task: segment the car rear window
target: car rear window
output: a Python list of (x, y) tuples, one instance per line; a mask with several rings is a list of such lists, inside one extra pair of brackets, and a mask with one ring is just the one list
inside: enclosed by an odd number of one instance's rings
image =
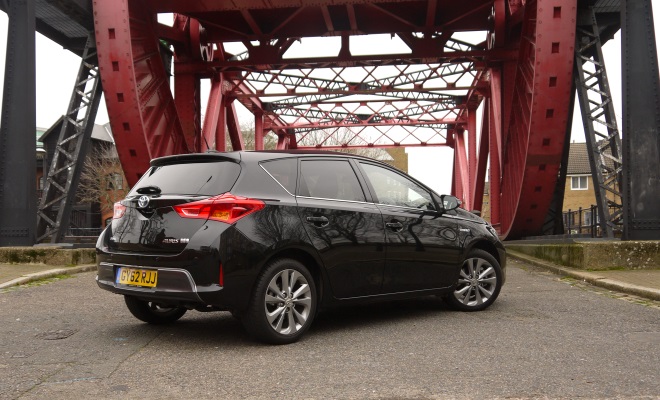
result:
[(261, 164), (264, 169), (283, 187), (291, 194), (295, 193), (297, 174), (297, 159), (293, 158), (288, 158), (286, 159), (281, 159), (265, 162)]
[(365, 197), (355, 173), (347, 160), (304, 160), (301, 164), (301, 180), (298, 194), (302, 196), (319, 198), (358, 201), (365, 202)]
[(130, 192), (129, 195), (137, 194), (137, 190), (142, 187), (153, 186), (160, 188), (162, 194), (188, 194), (215, 195), (230, 191), (239, 176), (241, 168), (238, 164), (228, 161), (215, 162), (185, 163), (151, 167)]

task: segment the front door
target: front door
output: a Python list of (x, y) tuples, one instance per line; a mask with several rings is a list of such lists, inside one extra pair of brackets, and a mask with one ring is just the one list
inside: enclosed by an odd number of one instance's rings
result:
[(455, 282), (460, 255), (457, 223), (451, 218), (444, 217), (433, 200), (429, 191), (409, 178), (391, 169), (365, 162), (359, 163), (373, 190), (378, 206), (382, 213), (386, 231), (386, 262), (382, 293), (395, 293), (449, 287)]

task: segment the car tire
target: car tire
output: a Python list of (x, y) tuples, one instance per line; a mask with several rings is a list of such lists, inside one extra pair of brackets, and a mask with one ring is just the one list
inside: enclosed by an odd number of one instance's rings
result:
[(163, 324), (172, 323), (178, 320), (186, 313), (187, 309), (183, 307), (165, 307), (153, 302), (141, 300), (132, 296), (124, 296), (125, 302), (127, 307), (133, 316), (142, 321), (152, 324)]
[(497, 260), (490, 254), (484, 250), (476, 249), (472, 249), (468, 254), (461, 268), (458, 281), (452, 293), (443, 297), (446, 303), (453, 309), (463, 311), (478, 311), (486, 309), (495, 301), (499, 294), (502, 284), (502, 270)]
[(317, 294), (314, 280), (310, 272), (303, 264), (296, 260), (283, 258), (270, 262), (257, 280), (248, 309), (241, 317), (241, 321), (249, 335), (258, 340), (272, 344), (287, 344), (295, 342), (308, 330), (315, 316), (317, 304)]

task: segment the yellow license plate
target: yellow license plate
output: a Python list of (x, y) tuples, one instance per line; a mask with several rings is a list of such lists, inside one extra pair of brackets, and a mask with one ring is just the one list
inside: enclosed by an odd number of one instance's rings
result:
[(156, 287), (157, 281), (157, 270), (150, 270), (129, 268), (125, 268), (121, 267), (123, 268), (119, 268), (117, 275), (117, 283), (122, 284), (134, 286), (149, 287)]

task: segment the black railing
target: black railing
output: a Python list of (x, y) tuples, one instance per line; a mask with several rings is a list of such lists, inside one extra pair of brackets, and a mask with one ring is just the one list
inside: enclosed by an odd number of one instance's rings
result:
[(600, 237), (600, 230), (598, 224), (599, 218), (597, 206), (593, 205), (591, 207), (584, 209), (580, 208), (577, 210), (570, 210), (563, 212), (563, 218), (565, 233), (571, 235), (588, 235), (592, 237)]
[(85, 236), (95, 237), (99, 236), (103, 229), (104, 228), (84, 228), (70, 227), (66, 232), (65, 236)]
[[(602, 230), (600, 226), (600, 217), (597, 205), (593, 205), (588, 208), (579, 208), (576, 210), (570, 210), (563, 212), (563, 221), (565, 234), (570, 235), (576, 235), (594, 237), (602, 237)], [(614, 213), (617, 209), (610, 207), (610, 214)]]

